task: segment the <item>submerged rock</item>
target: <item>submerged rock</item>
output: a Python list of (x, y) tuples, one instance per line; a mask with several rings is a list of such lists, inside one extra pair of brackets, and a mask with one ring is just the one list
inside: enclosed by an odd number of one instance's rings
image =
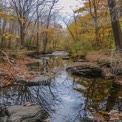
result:
[(95, 66), (84, 64), (85, 65), (74, 66), (68, 67), (66, 70), (69, 74), (78, 76), (89, 77), (102, 77), (102, 69), (100, 67), (96, 66)]
[(13, 106), (7, 107), (7, 110), (9, 114), (9, 116), (5, 115), (7, 116), (0, 117), (0, 122), (42, 122), (48, 118), (49, 116), (47, 112), (39, 106), (38, 105), (28, 106), (18, 105)]

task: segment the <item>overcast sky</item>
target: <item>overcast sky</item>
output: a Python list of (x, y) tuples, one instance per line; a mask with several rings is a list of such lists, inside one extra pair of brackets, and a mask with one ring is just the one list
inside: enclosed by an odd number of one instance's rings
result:
[[(78, 2), (78, 0), (59, 0), (59, 3), (58, 4), (59, 6), (62, 7), (62, 10), (61, 11), (63, 15), (67, 15), (67, 13), (70, 14), (72, 13), (72, 9), (74, 10), (75, 8), (77, 8), (81, 6), (80, 3)], [(73, 8), (71, 9), (71, 8)]]

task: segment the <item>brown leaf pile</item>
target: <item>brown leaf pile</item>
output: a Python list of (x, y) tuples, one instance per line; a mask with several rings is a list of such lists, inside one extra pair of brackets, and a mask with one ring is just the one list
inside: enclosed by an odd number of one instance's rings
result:
[(6, 75), (0, 75), (0, 87), (9, 86), (7, 85), (15, 84), (16, 82), (16, 78), (19, 77), (24, 77), (24, 79), (30, 81), (34, 79), (38, 74), (40, 72), (34, 72), (30, 71), (28, 67), (27, 68), (26, 64), (33, 63), (34, 61), (34, 60), (27, 57), (18, 57), (20, 58), (16, 58), (16, 63), (12, 65), (7, 62), (0, 62), (0, 74), (3, 73), (8, 74)]
[(109, 112), (103, 111), (96, 113), (94, 113), (95, 119), (95, 120), (103, 122), (114, 122), (120, 120), (122, 120), (122, 113), (118, 111), (114, 110), (113, 110)]

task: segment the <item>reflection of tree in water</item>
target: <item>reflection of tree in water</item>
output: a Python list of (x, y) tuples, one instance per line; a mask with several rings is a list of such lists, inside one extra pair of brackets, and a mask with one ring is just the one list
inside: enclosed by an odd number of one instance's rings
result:
[(111, 111), (109, 110), (115, 109), (121, 111), (122, 109), (122, 85), (118, 84), (114, 82), (113, 82), (109, 92), (110, 93), (108, 97), (106, 107), (106, 111)]
[(81, 115), (83, 118), (87, 118), (85, 117), (88, 116), (92, 115), (92, 112), (96, 112), (109, 110), (109, 111), (113, 109), (117, 110), (121, 110), (122, 108), (122, 101), (118, 98), (122, 98), (122, 86), (119, 85), (109, 80), (99, 79), (88, 79), (82, 78), (81, 80), (77, 81), (82, 87), (80, 88), (75, 88), (75, 90), (76, 90), (82, 94), (85, 98), (84, 109), (83, 107), (81, 111)]
[[(48, 63), (49, 67), (48, 68), (49, 70), (47, 74), (49, 74), (54, 75), (54, 79), (52, 81), (50, 85), (46, 86), (41, 85), (37, 86), (27, 87), (29, 86), (14, 86), (5, 88), (1, 90), (0, 91), (0, 101), (1, 105), (5, 104), (6, 105), (15, 105), (22, 104), (26, 102), (30, 102), (38, 104), (48, 111), (49, 112), (50, 110), (52, 114), (54, 112), (54, 109), (57, 109), (58, 104), (62, 104), (62, 100), (59, 95), (61, 91), (59, 89), (60, 84), (57, 83), (56, 79), (64, 69), (64, 65), (68, 62), (67, 61), (63, 61), (59, 59), (59, 57), (55, 56), (57, 57), (50, 57), (48, 61), (49, 61)], [(35, 71), (39, 71), (43, 70), (43, 61), (42, 63), (40, 59), (39, 62), (33, 63), (35, 64), (28, 64), (29, 70)], [(64, 82), (64, 87), (66, 84), (64, 80)], [(62, 74), (61, 75), (62, 77)], [(53, 109), (53, 112), (52, 111)]]
[(52, 91), (52, 87), (50, 86), (45, 86), (47, 87), (43, 86), (38, 86), (38, 88), (36, 87), (32, 87), (31, 89), (34, 99), (35, 97), (35, 102), (46, 109), (47, 110), (49, 111), (52, 110), (53, 106), (57, 104), (57, 101), (60, 102), (60, 100), (57, 96), (55, 92), (53, 91), (54, 89)]
[(20, 105), (26, 103), (24, 102), (29, 102), (38, 104), (46, 109), (46, 110), (51, 111), (52, 106), (56, 104), (57, 102), (55, 101), (61, 101), (56, 97), (56, 93), (54, 96), (53, 91), (52, 91), (50, 86), (43, 86), (39, 85), (41, 86), (35, 86), (31, 87), (25, 86), (16, 86), (5, 88), (0, 91), (0, 101), (1, 105)]
[(31, 91), (30, 91), (29, 87), (25, 86), (17, 86), (16, 89), (17, 94), (16, 103), (14, 104), (22, 104), (27, 101), (29, 102), (33, 102), (34, 101), (32, 97)]
[(68, 61), (64, 60), (63, 61), (61, 55), (60, 57), (58, 56), (48, 56), (50, 57), (45, 56), (45, 57), (40, 58), (42, 59), (37, 60), (37, 62), (29, 64), (27, 64), (27, 65), (29, 69), (29, 70), (36, 71), (40, 72), (40, 74), (47, 75), (59, 75), (61, 71), (63, 71)]

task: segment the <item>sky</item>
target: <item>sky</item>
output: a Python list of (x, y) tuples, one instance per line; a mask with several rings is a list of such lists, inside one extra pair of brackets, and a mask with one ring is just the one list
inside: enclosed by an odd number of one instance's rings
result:
[[(60, 15), (62, 18), (62, 19), (61, 18), (59, 22), (65, 29), (66, 27), (66, 26), (62, 20), (66, 20), (65, 21), (69, 22), (71, 18), (71, 17), (73, 14), (73, 10), (75, 10), (79, 8), (83, 5), (81, 2), (83, 1), (81, 0), (59, 0), (58, 5), (59, 8), (63, 8), (60, 10)], [(82, 1), (80, 2), (78, 1)]]
[(58, 3), (61, 8), (62, 6), (61, 13), (64, 15), (71, 14), (72, 13), (72, 9), (75, 10), (73, 9), (77, 8), (81, 6), (79, 2), (77, 1), (79, 0), (59, 0), (59, 3)]

